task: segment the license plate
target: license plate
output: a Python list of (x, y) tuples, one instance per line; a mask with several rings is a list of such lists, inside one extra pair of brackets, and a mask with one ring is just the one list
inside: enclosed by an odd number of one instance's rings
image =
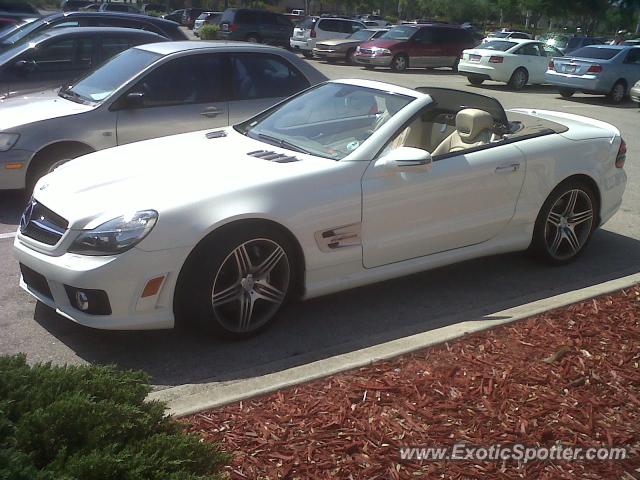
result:
[(470, 62), (479, 63), (481, 59), (481, 56), (479, 55), (475, 55), (473, 54), (469, 56), (469, 58)]
[(564, 70), (566, 74), (567, 73), (575, 73), (577, 68), (577, 65), (566, 65)]

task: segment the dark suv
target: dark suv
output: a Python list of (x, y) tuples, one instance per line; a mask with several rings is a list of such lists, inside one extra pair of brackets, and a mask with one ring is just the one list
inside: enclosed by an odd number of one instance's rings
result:
[(282, 46), (289, 47), (289, 40), (293, 33), (294, 25), (285, 15), (263, 10), (243, 9), (230, 8), (225, 11), (220, 22), (220, 38), (227, 40), (241, 40), (256, 43), (263, 43)]
[(25, 24), (18, 25), (0, 33), (0, 50), (5, 50), (28, 41), (50, 29), (62, 26), (69, 27), (115, 27), (141, 29), (158, 34), (170, 40), (187, 40), (186, 35), (175, 22), (146, 15), (132, 14), (113, 12), (69, 12), (53, 14)]
[(363, 43), (356, 51), (355, 58), (356, 62), (363, 65), (367, 68), (373, 68), (377, 66), (389, 67), (395, 71), (402, 71), (412, 67), (434, 68), (439, 67), (450, 67), (456, 72), (460, 54), (464, 49), (473, 48), (477, 43), (466, 29), (457, 26), (442, 24), (428, 24), (424, 25), (402, 25), (393, 28), (383, 35), (372, 41)]

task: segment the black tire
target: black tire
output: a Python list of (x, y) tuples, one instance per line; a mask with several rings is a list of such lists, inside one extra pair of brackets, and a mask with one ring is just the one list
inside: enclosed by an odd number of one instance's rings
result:
[(470, 76), (467, 76), (468, 82), (473, 85), (481, 85), (484, 81), (485, 80), (481, 77), (472, 75), (468, 75)]
[(519, 90), (523, 89), (526, 85), (528, 81), (528, 73), (526, 69), (520, 67), (515, 70), (512, 75), (508, 83), (509, 87), (514, 90)]
[(355, 59), (355, 49), (351, 48), (353, 49), (348, 50), (348, 51), (345, 58), (347, 63), (351, 65), (356, 65), (357, 63)]
[(43, 176), (49, 173), (59, 166), (68, 161), (83, 155), (94, 152), (88, 147), (85, 148), (79, 147), (71, 147), (67, 149), (60, 149), (49, 152), (45, 152), (41, 155), (36, 155), (29, 166), (26, 176), (25, 190), (27, 194), (31, 194), (38, 180)]
[(573, 96), (575, 92), (575, 90), (567, 88), (559, 88), (559, 92), (562, 97), (565, 98), (569, 98)]
[(309, 59), (313, 58), (313, 53), (309, 51), (303, 50), (302, 53), (305, 58)]
[[(550, 194), (543, 205), (536, 220), (530, 251), (540, 259), (552, 265), (561, 265), (569, 263), (579, 257), (584, 251), (597, 225), (599, 208), (598, 197), (588, 184), (579, 180), (568, 180), (557, 186)], [(561, 211), (569, 206), (572, 192), (577, 192), (571, 214)], [(584, 214), (590, 207), (591, 215), (587, 221), (577, 214)], [(571, 227), (572, 218), (581, 222)], [(572, 231), (574, 235), (569, 235), (568, 229)], [(577, 213), (574, 209), (581, 209)]]
[(458, 67), (460, 59), (458, 56), (451, 67), (452, 71), (456, 73), (458, 72)]
[(257, 35), (253, 34), (250, 34), (245, 37), (245, 41), (251, 43), (261, 43), (260, 39)]
[(610, 103), (615, 104), (619, 104), (623, 102), (626, 96), (626, 92), (627, 88), (626, 83), (622, 80), (618, 80), (614, 85), (611, 90), (607, 95), (607, 99)]
[[(175, 296), (174, 309), (177, 324), (182, 325), (189, 323), (218, 336), (239, 338), (254, 335), (266, 328), (293, 294), (297, 280), (294, 251), (287, 237), (282, 233), (263, 224), (253, 222), (243, 226), (224, 227), (205, 240), (192, 252), (179, 275)], [(242, 245), (246, 246), (245, 252), (249, 259), (248, 265), (256, 264), (254, 272), (243, 277), (239, 273), (239, 264), (234, 252)], [(257, 265), (274, 255), (277, 245), (283, 253), (268, 273), (258, 273)], [(251, 302), (249, 321), (246, 327), (242, 327), (242, 305)], [(268, 301), (261, 297), (277, 290), (282, 293), (277, 300)], [(218, 306), (214, 299), (214, 294), (222, 297)], [(276, 282), (276, 273), (283, 277)], [(256, 322), (251, 323), (254, 313)]]
[(375, 68), (375, 66), (369, 65), (364, 65), (364, 68), (368, 70), (374, 70)]
[(327, 63), (334, 64), (335, 64), (337, 60), (334, 58), (328, 58), (326, 59)]
[(407, 56), (403, 54), (395, 55), (392, 60), (390, 65), (393, 72), (399, 73), (404, 72), (409, 66), (409, 61)]

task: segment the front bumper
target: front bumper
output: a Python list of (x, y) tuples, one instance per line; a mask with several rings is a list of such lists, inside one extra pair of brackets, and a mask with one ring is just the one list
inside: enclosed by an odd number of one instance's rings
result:
[(560, 73), (548, 70), (545, 74), (545, 78), (546, 82), (556, 86), (584, 92), (607, 93), (611, 90), (612, 86), (607, 82), (599, 78), (595, 75), (575, 75)]
[[(136, 248), (114, 256), (87, 256), (65, 253), (60, 256), (52, 256), (32, 249), (33, 240), (18, 233), (14, 241), (14, 255), (20, 263), (44, 278), (46, 288), (40, 288), (35, 284), (29, 286), (21, 276), (20, 286), (26, 291), (61, 315), (77, 323), (97, 329), (134, 330), (172, 328), (174, 324), (173, 305), (173, 295), (179, 271), (190, 250), (188, 247), (149, 252)], [(108, 298), (111, 313), (107, 315), (92, 315), (79, 310), (72, 302), (65, 286), (80, 289), (105, 291)], [(154, 296), (141, 297), (147, 281), (164, 275), (163, 284)]]
[(383, 55), (364, 55), (356, 53), (354, 57), (357, 63), (364, 65), (380, 66), (385, 67), (390, 67), (393, 56), (389, 55), (381, 56)]
[(26, 176), (28, 165), (33, 155), (33, 152), (13, 148), (5, 152), (0, 152), (0, 190), (21, 189), (25, 188)]
[(314, 48), (313, 51), (314, 55), (320, 58), (329, 58), (342, 59), (346, 58), (346, 52), (337, 50), (322, 49)]
[(630, 92), (630, 96), (633, 101), (640, 103), (640, 86), (635, 86), (631, 88)]

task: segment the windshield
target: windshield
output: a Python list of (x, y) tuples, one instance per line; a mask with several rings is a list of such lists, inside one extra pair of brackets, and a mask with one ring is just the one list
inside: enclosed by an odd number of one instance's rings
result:
[(135, 75), (154, 62), (162, 56), (159, 54), (136, 48), (131, 48), (118, 55), (105, 64), (82, 79), (67, 90), (61, 90), (61, 96), (70, 92), (83, 99), (93, 102), (100, 102), (107, 98), (116, 90)]
[(13, 31), (8, 33), (3, 36), (2, 41), (4, 43), (16, 44), (17, 42), (31, 38), (38, 34), (37, 30), (47, 23), (45, 17), (44, 19), (40, 19), (24, 24), (17, 26)]
[(367, 30), (360, 30), (350, 35), (348, 38), (354, 40), (367, 40), (371, 38), (374, 33), (373, 31)]
[(583, 47), (571, 52), (570, 57), (578, 57), (594, 59), (608, 60), (612, 58), (622, 51), (620, 49), (608, 48), (587, 47)]
[(481, 48), (483, 49), (500, 51), (504, 52), (517, 45), (517, 43), (508, 41), (495, 40), (489, 41), (483, 44)]
[(383, 35), (378, 38), (382, 39), (403, 40), (407, 40), (413, 36), (417, 30), (417, 27), (404, 26), (400, 26), (391, 29)]
[(252, 138), (292, 150), (336, 160), (340, 160), (355, 151), (372, 133), (383, 125), (400, 110), (413, 101), (413, 97), (393, 93), (354, 85), (337, 83), (327, 83), (311, 89), (291, 99), (276, 109), (266, 112), (235, 127), (238, 131)]

